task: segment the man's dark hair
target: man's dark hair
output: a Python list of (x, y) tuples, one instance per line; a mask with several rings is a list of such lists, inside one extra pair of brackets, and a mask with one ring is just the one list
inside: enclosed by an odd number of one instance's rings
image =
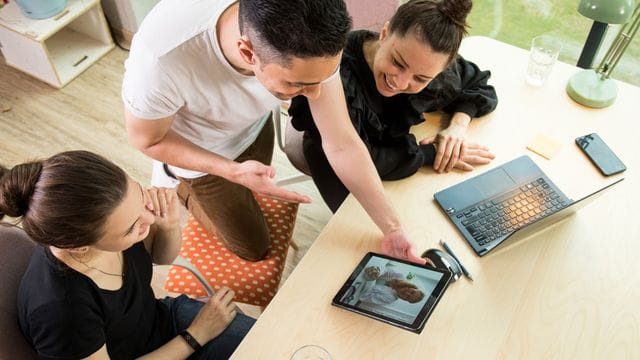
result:
[(256, 52), (263, 63), (280, 62), (287, 63), (292, 57), (303, 58), (336, 56), (343, 49), (346, 43), (346, 36), (351, 27), (351, 19), (347, 11), (346, 5), (343, 0), (239, 0), (239, 23), (241, 34), (246, 35), (252, 43)]

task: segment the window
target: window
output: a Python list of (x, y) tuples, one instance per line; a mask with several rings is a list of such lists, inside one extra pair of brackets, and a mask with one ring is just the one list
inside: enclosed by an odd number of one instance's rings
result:
[[(563, 48), (559, 59), (564, 62), (575, 65), (580, 54), (593, 21), (577, 13), (578, 0), (477, 0), (473, 2), (473, 8), (468, 18), (470, 26), (469, 34), (488, 36), (525, 49), (529, 49), (531, 39), (540, 34), (547, 33), (558, 37), (563, 42)], [(640, 86), (640, 36), (636, 36), (632, 41), (611, 76), (616, 79)], [(613, 25), (608, 28), (606, 36), (594, 61), (594, 68), (598, 65), (611, 43), (618, 33), (620, 26)]]

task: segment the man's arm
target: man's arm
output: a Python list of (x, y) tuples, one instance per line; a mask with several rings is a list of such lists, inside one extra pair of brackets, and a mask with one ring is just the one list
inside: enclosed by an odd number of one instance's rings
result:
[(233, 176), (234, 162), (204, 149), (196, 145), (173, 131), (171, 127), (175, 116), (152, 120), (142, 119), (135, 116), (125, 108), (125, 124), (129, 142), (147, 156), (172, 165), (183, 168), (219, 176), (229, 179)]
[(174, 120), (174, 116), (153, 120), (141, 119), (132, 114), (125, 107), (125, 123), (129, 141), (132, 145), (150, 157), (171, 165), (222, 177), (232, 182), (237, 183), (259, 193), (288, 201), (306, 203), (310, 202), (310, 198), (284, 189), (274, 185), (271, 179), (275, 176), (275, 169), (258, 161), (250, 160), (239, 163), (220, 156), (194, 144), (171, 129), (171, 125)]
[(340, 179), (356, 198), (383, 233), (382, 251), (392, 256), (408, 259), (415, 262), (424, 263), (424, 259), (415, 255), (415, 245), (406, 238), (396, 212), (386, 196), (380, 179), (366, 147), (356, 132), (349, 118), (340, 77), (334, 79), (324, 84), (320, 96), (316, 99), (309, 99), (309, 105), (322, 139), (322, 146), (329, 162)]

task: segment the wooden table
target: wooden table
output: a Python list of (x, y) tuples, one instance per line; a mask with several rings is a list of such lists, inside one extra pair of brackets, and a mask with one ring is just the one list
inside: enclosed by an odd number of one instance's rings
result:
[[(407, 231), (420, 250), (436, 247), (439, 239), (446, 239), (476, 279), (473, 283), (463, 278), (450, 286), (420, 336), (332, 306), (331, 299), (365, 253), (379, 249), (380, 233), (351, 196), (331, 220), (235, 353), (235, 359), (288, 359), (295, 350), (305, 344), (320, 344), (336, 359), (494, 359), (498, 358), (569, 359), (640, 359), (640, 229), (639, 210), (640, 128), (637, 108), (640, 104), (640, 88), (619, 82), (619, 95), (614, 105), (606, 109), (594, 110), (575, 104), (564, 91), (568, 79), (579, 69), (563, 63), (556, 64), (546, 85), (540, 88), (529, 87), (524, 81), (528, 52), (485, 37), (471, 37), (464, 41), (461, 53), (484, 69), (492, 70), (491, 82), (496, 88), (501, 102), (495, 112), (472, 123), (468, 138), (489, 145), (497, 156), (493, 163), (470, 173), (456, 172), (440, 175), (427, 168), (407, 179), (384, 184), (399, 213)], [(627, 165), (624, 181), (575, 215), (528, 240), (480, 258), (476, 256), (433, 200), (434, 192), (526, 153), (533, 159), (568, 196), (575, 199), (617, 178), (602, 176), (574, 144), (574, 137), (597, 131)], [(561, 151), (550, 161), (525, 149), (528, 142), (539, 132), (562, 143)], [(434, 134), (442, 123), (442, 116), (429, 116), (428, 123), (416, 129), (418, 137)]]

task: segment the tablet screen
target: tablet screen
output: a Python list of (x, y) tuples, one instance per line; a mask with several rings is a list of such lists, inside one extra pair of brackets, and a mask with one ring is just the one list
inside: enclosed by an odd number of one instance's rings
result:
[(332, 303), (338, 306), (417, 333), (421, 332), (430, 314), (444, 292), (451, 278), (451, 273), (445, 270), (419, 265), (402, 260), (375, 253), (368, 253), (363, 259), (334, 298)]

